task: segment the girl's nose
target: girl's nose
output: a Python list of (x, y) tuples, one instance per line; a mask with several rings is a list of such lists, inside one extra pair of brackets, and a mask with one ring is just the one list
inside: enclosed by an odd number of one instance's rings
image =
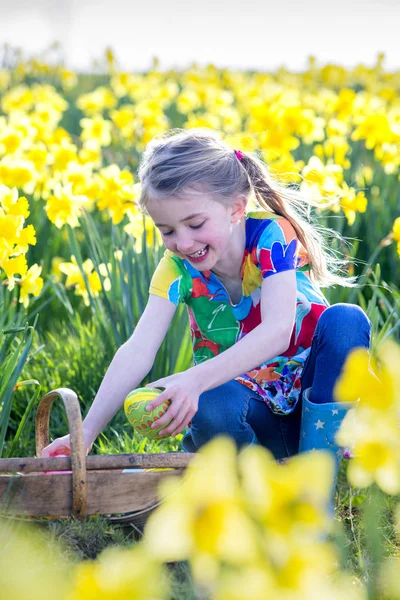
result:
[(182, 236), (177, 239), (176, 244), (177, 251), (184, 254), (185, 253), (190, 253), (193, 247), (193, 242), (191, 238), (186, 236)]

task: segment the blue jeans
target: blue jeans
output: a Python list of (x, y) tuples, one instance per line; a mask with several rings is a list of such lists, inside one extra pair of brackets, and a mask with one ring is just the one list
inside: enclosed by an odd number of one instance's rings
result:
[(262, 397), (234, 379), (200, 395), (198, 410), (192, 420), (192, 426), (183, 439), (182, 444), (185, 451), (194, 452), (217, 435), (230, 435), (239, 447), (258, 443), (270, 450), (277, 460), (298, 453), (300, 432), (302, 395), (302, 391), (312, 386), (311, 401), (318, 403), (334, 402), (333, 393), (334, 384), (340, 373), (348, 353), (354, 347), (370, 347), (371, 322), (361, 308), (351, 304), (336, 304), (326, 309), (319, 318), (314, 334), (310, 353), (305, 362), (301, 378), (301, 392), (300, 397), (293, 411), (287, 415), (278, 415), (269, 408)]

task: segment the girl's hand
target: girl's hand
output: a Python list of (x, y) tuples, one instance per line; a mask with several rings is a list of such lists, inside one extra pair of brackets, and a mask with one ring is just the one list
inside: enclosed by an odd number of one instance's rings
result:
[(51, 457), (60, 455), (64, 455), (68, 456), (71, 454), (70, 443), (70, 438), (69, 434), (62, 437), (56, 439), (42, 450), (42, 457)]
[[(42, 457), (54, 457), (60, 455), (69, 456), (71, 455), (70, 436), (69, 434), (62, 437), (56, 439), (42, 450)], [(86, 454), (90, 452), (93, 444), (85, 440)]]
[(197, 412), (199, 396), (203, 391), (193, 375), (193, 369), (156, 380), (145, 387), (160, 387), (165, 389), (158, 397), (150, 402), (147, 406), (147, 410), (152, 410), (167, 400), (171, 400), (171, 405), (162, 417), (160, 417), (152, 427), (154, 429), (166, 424), (172, 419), (171, 423), (164, 429), (159, 432), (159, 436), (169, 436), (174, 437), (186, 427)]

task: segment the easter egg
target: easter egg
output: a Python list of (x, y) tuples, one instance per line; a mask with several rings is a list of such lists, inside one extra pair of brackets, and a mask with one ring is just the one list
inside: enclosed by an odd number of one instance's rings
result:
[(158, 397), (162, 390), (155, 388), (137, 388), (128, 394), (124, 402), (124, 409), (126, 417), (133, 427), (136, 432), (149, 439), (159, 439), (159, 431), (168, 426), (171, 421), (158, 428), (152, 429), (151, 425), (159, 419), (166, 411), (169, 408), (171, 401), (167, 400), (155, 408), (151, 411), (146, 411), (146, 406), (153, 400)]

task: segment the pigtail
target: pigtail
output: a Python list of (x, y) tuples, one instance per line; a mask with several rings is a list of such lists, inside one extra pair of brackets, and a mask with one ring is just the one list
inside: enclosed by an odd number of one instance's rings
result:
[(336, 284), (348, 287), (354, 287), (356, 278), (347, 276), (345, 269), (348, 263), (339, 253), (333, 251), (328, 245), (326, 238), (327, 232), (343, 242), (339, 233), (331, 229), (319, 228), (314, 224), (310, 223), (310, 213), (312, 204), (297, 190), (289, 188), (279, 183), (276, 179), (272, 178), (263, 162), (250, 153), (242, 153), (240, 163), (246, 171), (256, 200), (259, 206), (265, 210), (272, 212), (285, 218), (291, 223), (299, 240), (308, 253), (311, 266), (310, 277), (317, 283), (325, 287)]

